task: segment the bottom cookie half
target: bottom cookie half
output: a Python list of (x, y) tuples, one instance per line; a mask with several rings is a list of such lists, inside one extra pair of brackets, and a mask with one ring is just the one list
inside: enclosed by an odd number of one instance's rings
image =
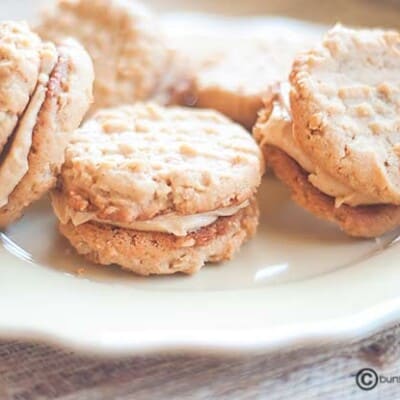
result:
[(390, 205), (376, 205), (352, 207), (345, 205), (336, 208), (333, 198), (324, 194), (312, 185), (308, 180), (307, 173), (301, 168), (298, 163), (285, 153), (277, 148), (272, 146), (265, 146), (264, 153), (267, 164), (272, 168), (277, 177), (289, 187), (291, 191), (293, 200), (301, 206), (317, 216), (326, 220), (337, 223), (345, 233), (351, 236), (358, 237), (370, 238), (379, 236), (400, 226), (400, 206)]
[(116, 264), (140, 275), (147, 275), (158, 274), (162, 275), (180, 272), (191, 274), (195, 273), (207, 262), (218, 262), (231, 259), (235, 253), (245, 241), (255, 234), (259, 218), (259, 212), (256, 200), (254, 198), (248, 207), (229, 217), (221, 217), (214, 223), (184, 237), (178, 237), (170, 234), (129, 230), (98, 223), (90, 222), (77, 227), (70, 223), (60, 225), (60, 231), (70, 242), (77, 252), (93, 262), (104, 265)]

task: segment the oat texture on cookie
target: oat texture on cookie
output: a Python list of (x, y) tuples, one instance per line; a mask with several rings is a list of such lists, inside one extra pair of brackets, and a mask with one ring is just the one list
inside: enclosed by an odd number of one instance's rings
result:
[(296, 59), (291, 76), (292, 89), (291, 96), (291, 104), (294, 123), (294, 134), (299, 145), (312, 159), (316, 167), (327, 171), (338, 181), (383, 203), (400, 205), (400, 162), (398, 149), (400, 145), (400, 119), (398, 111), (400, 103), (400, 77), (398, 73), (400, 66), (400, 34), (394, 31), (372, 30), (355, 30), (337, 26), (328, 33), (320, 45)]
[(122, 218), (127, 222), (139, 219), (146, 220), (172, 211), (184, 215), (205, 212), (242, 203), (254, 194), (260, 182), (262, 163), (259, 150), (252, 138), (248, 136), (243, 128), (216, 112), (204, 110), (192, 110), (179, 107), (164, 108), (151, 103), (140, 104), (100, 111), (76, 132), (68, 149), (62, 175), (62, 188), (73, 194), (77, 204), (76, 210), (87, 207), (98, 212), (100, 216), (107, 215)]

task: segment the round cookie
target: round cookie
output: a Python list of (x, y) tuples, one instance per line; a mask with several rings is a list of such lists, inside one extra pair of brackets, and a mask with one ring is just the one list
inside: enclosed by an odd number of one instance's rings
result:
[(7, 61), (0, 64), (0, 75), (1, 79), (0, 92), (0, 153), (13, 132), (21, 115), (24, 111), (35, 88), (38, 80), (41, 66), (40, 53), (42, 47), (42, 43), (39, 37), (31, 31), (26, 23), (13, 22), (9, 21), (0, 23), (0, 58)]
[(78, 127), (90, 105), (92, 99), (93, 69), (90, 58), (83, 48), (76, 42), (72, 40), (65, 40), (57, 46), (43, 42), (40, 51), (41, 68), (33, 94), (13, 133), (1, 155), (0, 162), (1, 203), (0, 207), (0, 227), (5, 227), (20, 217), (26, 207), (39, 198), (55, 185), (57, 176), (64, 160), (64, 152), (71, 132)]
[(292, 62), (295, 55), (312, 41), (316, 35), (308, 34), (301, 34), (295, 35), (288, 30), (264, 36), (256, 35), (227, 35), (223, 38), (219, 37), (213, 39), (210, 34), (201, 36), (193, 43), (193, 38), (183, 39), (177, 40), (177, 48), (187, 56), (192, 71), (187, 80), (187, 85), (178, 89), (174, 100), (181, 104), (217, 110), (242, 125), (250, 131), (256, 122), (258, 112), (263, 106), (263, 98), (270, 94), (271, 86), (280, 81), (286, 81), (289, 75)]
[(95, 109), (129, 103), (150, 98), (156, 90), (168, 65), (169, 55), (156, 19), (151, 14), (142, 4), (133, 0), (57, 0), (52, 8), (45, 11), (37, 30), (44, 38), (55, 40), (65, 37), (73, 37), (79, 40), (85, 47), (93, 59), (96, 76), (94, 90), (95, 103), (92, 107)]
[(398, 111), (400, 104), (400, 77), (398, 73), (400, 66), (400, 35), (396, 32), (377, 30), (353, 30), (338, 26), (328, 32), (320, 46), (296, 58), (290, 80), (292, 85), (291, 98), (291, 108), (294, 124), (294, 136), (299, 145), (312, 161), (316, 168), (326, 171), (339, 182), (351, 187), (354, 191), (376, 199), (378, 203), (400, 205), (400, 119)]
[(147, 220), (172, 211), (183, 215), (205, 212), (241, 203), (252, 196), (260, 182), (261, 163), (259, 150), (253, 139), (244, 134), (244, 130), (217, 112), (206, 110), (192, 110), (179, 107), (164, 108), (151, 103), (135, 105), (100, 111), (74, 135), (68, 148), (62, 172), (62, 188), (72, 194), (70, 206), (77, 211), (85, 211), (88, 207), (100, 217), (115, 218), (121, 221)]
[(179, 271), (189, 273), (196, 271), (207, 261), (221, 261), (230, 257), (255, 230), (258, 220), (255, 194), (260, 183), (263, 170), (263, 160), (257, 145), (244, 129), (214, 111), (184, 109), (180, 107), (164, 108), (151, 103), (139, 103), (135, 105), (100, 111), (80, 129), (76, 131), (66, 153), (66, 159), (57, 189), (52, 194), (53, 207), (60, 221), (60, 230), (80, 253), (101, 264), (116, 263), (139, 274), (167, 274)]

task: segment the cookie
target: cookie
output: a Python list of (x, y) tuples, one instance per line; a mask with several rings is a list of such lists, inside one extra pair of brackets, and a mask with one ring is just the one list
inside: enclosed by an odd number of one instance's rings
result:
[(0, 153), (13, 132), (21, 115), (24, 111), (36, 86), (39, 76), (41, 64), (40, 53), (42, 49), (42, 42), (38, 36), (31, 32), (27, 24), (14, 22), (0, 23), (0, 58), (8, 61), (0, 64), (0, 73), (2, 85), (0, 87)]
[(73, 37), (79, 40), (85, 47), (93, 59), (96, 76), (94, 90), (95, 102), (92, 109), (132, 103), (139, 100), (147, 99), (155, 93), (168, 65), (170, 55), (163, 39), (163, 35), (154, 16), (140, 2), (125, 0), (57, 0), (52, 7), (44, 11), (41, 21), (37, 27), (38, 32), (45, 38), (55, 40), (66, 37)]
[(400, 77), (398, 73), (400, 66), (400, 36), (397, 32), (377, 30), (354, 30), (338, 26), (328, 32), (321, 45), (297, 58), (291, 74), (291, 106), (294, 123), (294, 134), (299, 145), (313, 161), (315, 168), (327, 171), (336, 180), (351, 187), (355, 192), (364, 194), (371, 202), (400, 205), (400, 123), (399, 109), (400, 101)]
[[(352, 30), (338, 26), (327, 33), (321, 45), (296, 57), (291, 76), (290, 86), (281, 85), (266, 103), (253, 132), (264, 153), (267, 164), (272, 167), (278, 177), (290, 187), (294, 200), (317, 216), (336, 223), (349, 235), (361, 237), (375, 237), (392, 230), (400, 225), (400, 209), (395, 197), (395, 180), (391, 179), (392, 163), (386, 161), (393, 160), (395, 143), (400, 137), (396, 130), (396, 90), (400, 89), (400, 79), (387, 71), (395, 65), (396, 53), (400, 63), (400, 54), (394, 46), (400, 38), (396, 33), (377, 30)], [(384, 100), (377, 94), (383, 86), (392, 87), (393, 98)], [(380, 108), (386, 100), (386, 108)], [(362, 65), (364, 69), (355, 73)], [(378, 53), (377, 42), (381, 47)]]
[(188, 39), (189, 45), (177, 41), (177, 48), (187, 55), (193, 74), (187, 80), (187, 85), (177, 91), (175, 101), (181, 104), (217, 110), (251, 131), (257, 119), (257, 112), (263, 108), (263, 98), (270, 94), (271, 86), (280, 81), (287, 81), (293, 59), (296, 53), (305, 48), (318, 35), (298, 34), (281, 31), (268, 36), (252, 35), (230, 35), (224, 38), (213, 38), (206, 35), (203, 36), (203, 46), (198, 46), (199, 39), (192, 47), (188, 46), (193, 42), (193, 38)]
[[(56, 45), (42, 41), (22, 24), (17, 23), (17, 28), (10, 28), (15, 31), (20, 28), (21, 35), (26, 35), (28, 40), (34, 37), (36, 49), (38, 64), (35, 85), (27, 104), (1, 152), (0, 159), (0, 226), (5, 227), (20, 217), (26, 207), (39, 198), (55, 185), (57, 176), (64, 159), (64, 152), (71, 132), (78, 127), (91, 102), (92, 96), (93, 70), (91, 60), (83, 48), (73, 40), (66, 40)], [(20, 78), (21, 66), (13, 71), (17, 75), (16, 83)], [(6, 93), (8, 89), (2, 90), (3, 82), (0, 82), (0, 94)], [(24, 64), (23, 53), (19, 61)], [(3, 40), (0, 36), (0, 48)], [(15, 91), (23, 89), (23, 85)], [(15, 45), (18, 53), (18, 44)], [(2, 25), (9, 24), (5, 21)], [(5, 100), (0, 104), (5, 104)]]
[(60, 221), (60, 229), (79, 253), (100, 264), (117, 264), (138, 274), (169, 274), (177, 272), (193, 273), (201, 268), (205, 262), (217, 262), (231, 257), (244, 241), (254, 233), (258, 222), (258, 213), (255, 196), (263, 170), (263, 160), (258, 146), (243, 128), (214, 111), (188, 109), (180, 107), (165, 108), (151, 103), (138, 103), (134, 105), (99, 111), (76, 132), (66, 152), (66, 159), (57, 188), (52, 194), (53, 208)]

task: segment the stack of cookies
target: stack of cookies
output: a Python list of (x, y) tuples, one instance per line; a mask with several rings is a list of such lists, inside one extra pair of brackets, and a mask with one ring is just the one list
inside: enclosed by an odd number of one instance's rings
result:
[(164, 33), (156, 17), (141, 4), (131, 0), (55, 0), (36, 28), (40, 37), (24, 23), (0, 22), (0, 114), (0, 226), (5, 227), (20, 217), (27, 206), (49, 191), (61, 232), (78, 252), (92, 262), (103, 265), (115, 264), (141, 275), (184, 273), (193, 274), (207, 263), (228, 260), (256, 233), (259, 215), (256, 197), (266, 165), (290, 188), (294, 201), (315, 215), (334, 223), (350, 236), (375, 237), (400, 226), (400, 35), (396, 32), (377, 30), (353, 30), (337, 25), (322, 38), (317, 35), (236, 36), (223, 38), (220, 46), (208, 46), (212, 38), (202, 41), (200, 53), (190, 37), (178, 38)]

